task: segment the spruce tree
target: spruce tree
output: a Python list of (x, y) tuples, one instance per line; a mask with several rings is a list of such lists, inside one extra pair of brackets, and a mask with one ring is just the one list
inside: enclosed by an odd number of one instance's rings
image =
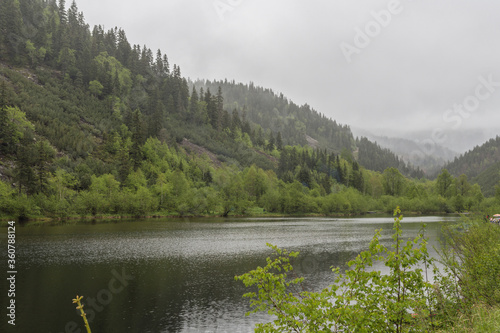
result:
[(37, 185), (37, 192), (45, 193), (50, 173), (48, 168), (51, 161), (53, 157), (53, 152), (51, 147), (44, 141), (38, 141), (34, 146), (33, 152), (36, 153), (34, 159), (34, 170), (36, 171)]
[(36, 193), (37, 184), (34, 169), (36, 153), (33, 142), (34, 138), (32, 133), (28, 131), (21, 140), (19, 147), (16, 153), (16, 162), (15, 177), (20, 195), (24, 189), (25, 194), (32, 194)]
[(163, 65), (164, 71), (166, 75), (166, 76), (170, 75), (170, 68), (167, 55), (165, 53), (163, 56)]
[(270, 136), (266, 149), (271, 152), (275, 149), (275, 140), (272, 132), (270, 132)]
[(278, 132), (276, 140), (276, 149), (277, 147), (278, 151), (282, 151), (283, 149), (283, 143), (281, 133), (282, 132)]
[(189, 103), (189, 119), (192, 120), (197, 115), (199, 107), (198, 102), (199, 104), (199, 99), (198, 94), (195, 87), (193, 86), (191, 95)]
[(23, 34), (23, 21), (19, 1), (17, 0), (2, 0), (0, 3), (0, 43), (0, 58), (6, 57), (6, 59), (14, 63), (18, 63), (21, 62), (25, 47), (26, 39)]
[(222, 129), (223, 108), (223, 102), (224, 100), (222, 94), (222, 90), (221, 86), (219, 86), (218, 91), (216, 98), (216, 110), (214, 122), (215, 123), (215, 127), (217, 131), (221, 131)]
[(235, 109), (233, 109), (232, 113), (232, 117), (231, 122), (232, 126), (231, 130), (234, 131), (237, 129), (241, 129), (242, 124), (237, 110)]
[(117, 39), (118, 37), (116, 56), (117, 60), (122, 64), (127, 67), (128, 67), (133, 70), (133, 69), (130, 62), (131, 53), (132, 53), (131, 47), (128, 41), (124, 30), (123, 29), (119, 29)]
[(155, 73), (159, 78), (163, 78), (165, 75), (165, 70), (163, 61), (161, 51), (159, 48), (157, 51), (156, 60), (154, 68), (155, 69)]
[(142, 154), (141, 147), (143, 143), (143, 126), (142, 119), (140, 111), (137, 109), (133, 112), (132, 117), (131, 131), (132, 133), (132, 146), (130, 152), (130, 156), (133, 163), (134, 169), (138, 168), (142, 160)]

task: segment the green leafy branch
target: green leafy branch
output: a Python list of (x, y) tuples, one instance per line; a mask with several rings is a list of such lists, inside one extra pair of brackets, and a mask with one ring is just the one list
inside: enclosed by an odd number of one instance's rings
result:
[[(362, 252), (354, 259), (348, 262), (349, 269), (340, 275), (340, 268), (331, 268), (336, 276), (334, 284), (318, 292), (312, 292), (301, 289), (304, 277), (291, 278), (293, 269), (290, 259), (298, 256), (298, 252), (290, 252), (273, 245), (267, 244), (274, 251), (275, 259), (267, 258), (267, 265), (236, 277), (248, 287), (254, 286), (258, 291), (246, 293), (244, 297), (250, 298), (252, 309), (249, 313), (264, 311), (277, 318), (270, 322), (257, 325), (255, 332), (419, 332), (433, 326), (431, 313), (434, 303), (429, 301), (432, 287), (423, 271), (422, 267), (426, 269), (433, 263), (427, 251), (427, 242), (423, 236), (423, 231), (413, 239), (405, 241), (402, 236), (401, 215), (399, 208), (395, 210), (393, 244), (390, 249), (380, 243), (381, 230), (377, 230), (367, 250)], [(387, 275), (372, 269), (375, 262), (381, 262), (390, 269)]]

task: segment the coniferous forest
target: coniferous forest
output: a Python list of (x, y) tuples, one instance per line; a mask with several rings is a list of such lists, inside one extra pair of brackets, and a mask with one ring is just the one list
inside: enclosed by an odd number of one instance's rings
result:
[(0, 216), (14, 218), (89, 216), (213, 215), (274, 214), (360, 214), (373, 211), (390, 212), (398, 205), (405, 211), (420, 213), (445, 213), (471, 211), (493, 212), (500, 208), (499, 137), (461, 156), (441, 171), (436, 179), (427, 179), (423, 171), (406, 163), (390, 151), (365, 138), (354, 138), (348, 125), (339, 124), (306, 104), (299, 106), (282, 94), (266, 88), (226, 80), (214, 81), (193, 81), (182, 76), (181, 68), (160, 50), (153, 51), (146, 45), (131, 45), (121, 28), (105, 29), (101, 26), (90, 27), (74, 1), (67, 5), (64, 0), (2, 0), (0, 4)]

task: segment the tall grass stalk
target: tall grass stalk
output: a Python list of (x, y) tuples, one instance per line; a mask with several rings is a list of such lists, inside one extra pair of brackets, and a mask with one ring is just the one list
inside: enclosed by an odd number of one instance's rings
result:
[(75, 304), (79, 305), (75, 308), (81, 311), (81, 315), (83, 318), (87, 332), (87, 333), (91, 333), (91, 330), (88, 321), (86, 317), (86, 314), (83, 309), (84, 305), (81, 304), (81, 298), (82, 300), (83, 296), (78, 296), (78, 294), (74, 300), (73, 298), (73, 303), (77, 303)]

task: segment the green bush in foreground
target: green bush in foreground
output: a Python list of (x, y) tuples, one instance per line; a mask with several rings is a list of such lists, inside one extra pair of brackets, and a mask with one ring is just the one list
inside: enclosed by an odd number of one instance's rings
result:
[(437, 296), (441, 299), (440, 304), (443, 310), (447, 312), (449, 317), (458, 312), (468, 313), (475, 304), (483, 304), (490, 307), (500, 307), (500, 226), (479, 219), (464, 220), (459, 228), (450, 226), (445, 229), (446, 241), (441, 251), (441, 260), (444, 265), (444, 275), (439, 275), (437, 281), (443, 294), (438, 293)]
[[(429, 256), (422, 230), (414, 239), (404, 241), (401, 237), (401, 215), (398, 207), (395, 212), (393, 244), (391, 249), (379, 243), (380, 231), (377, 231), (367, 251), (363, 251), (353, 260), (348, 263), (350, 269), (341, 274), (338, 268), (332, 269), (337, 276), (333, 285), (319, 292), (305, 291), (302, 285), (303, 279), (294, 276), (291, 260), (299, 254), (269, 245), (275, 252), (275, 258), (267, 258), (267, 265), (236, 277), (248, 287), (257, 287), (257, 292), (249, 292), (243, 296), (251, 298), (252, 312), (265, 311), (276, 318), (271, 322), (257, 325), (256, 332), (425, 332), (433, 331), (444, 332), (500, 332), (500, 227), (479, 217), (466, 218), (458, 225), (444, 227), (445, 241), (440, 253), (442, 266), (439, 270)], [(389, 268), (389, 273), (385, 275), (371, 269), (377, 260)], [(433, 285), (427, 279), (427, 269), (432, 265), (434, 269)]]
[[(353, 260), (348, 263), (350, 269), (339, 275), (339, 268), (332, 269), (334, 273), (338, 274), (333, 285), (319, 292), (304, 291), (302, 287), (303, 278), (294, 278), (290, 259), (297, 256), (298, 252), (292, 252), (269, 245), (275, 251), (276, 259), (267, 258), (267, 266), (257, 268), (236, 278), (244, 283), (247, 287), (256, 286), (258, 292), (249, 292), (243, 296), (251, 298), (252, 312), (264, 311), (276, 317), (275, 321), (257, 325), (256, 332), (419, 332), (428, 330), (433, 326), (431, 311), (435, 305), (428, 301), (436, 298), (430, 297), (432, 286), (427, 280), (423, 270), (429, 267), (432, 260), (428, 254), (426, 241), (421, 233), (413, 239), (405, 241), (401, 238), (402, 233), (401, 224), (402, 217), (399, 208), (395, 211), (394, 233), (393, 237), (394, 243), (390, 249), (379, 243), (380, 231), (377, 231), (367, 251), (363, 251)], [(379, 271), (368, 270), (378, 260), (390, 269), (390, 274), (384, 275)]]

